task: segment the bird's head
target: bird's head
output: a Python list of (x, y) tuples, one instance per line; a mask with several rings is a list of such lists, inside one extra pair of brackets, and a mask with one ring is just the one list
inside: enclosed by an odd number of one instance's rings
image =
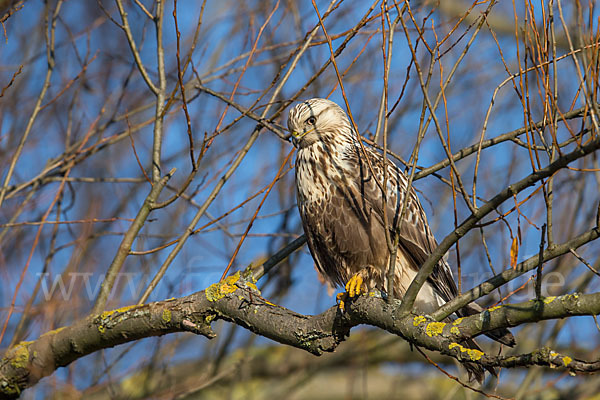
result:
[(292, 140), (295, 147), (300, 148), (304, 148), (313, 144), (319, 141), (328, 142), (337, 141), (348, 142), (352, 142), (353, 138), (352, 130), (348, 119), (345, 112), (334, 102), (326, 99), (318, 98), (314, 98), (298, 104), (290, 110), (288, 118), (288, 128), (292, 135)]

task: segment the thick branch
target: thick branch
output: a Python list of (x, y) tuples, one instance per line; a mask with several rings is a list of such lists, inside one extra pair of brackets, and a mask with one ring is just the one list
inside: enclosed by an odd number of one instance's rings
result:
[(571, 295), (504, 306), (448, 324), (434, 321), (423, 316), (403, 315), (399, 307), (389, 304), (377, 297), (363, 296), (347, 305), (347, 313), (341, 316), (336, 306), (316, 316), (306, 316), (275, 305), (262, 298), (253, 283), (241, 279), (239, 273), (202, 291), (182, 298), (123, 308), (99, 314), (76, 322), (72, 325), (49, 332), (32, 342), (22, 342), (9, 349), (0, 363), (0, 398), (17, 398), (25, 388), (33, 386), (42, 378), (51, 374), (58, 368), (95, 351), (147, 337), (158, 336), (173, 332), (188, 331), (211, 338), (215, 336), (209, 325), (214, 319), (223, 319), (235, 323), (258, 334), (288, 345), (303, 349), (315, 355), (333, 351), (349, 332), (352, 326), (367, 324), (379, 327), (402, 337), (419, 346), (457, 358), (490, 366), (544, 365), (565, 368), (573, 372), (586, 372), (600, 370), (600, 363), (575, 360), (546, 349), (519, 356), (496, 357), (463, 347), (460, 343), (464, 339), (501, 326), (515, 326), (523, 323), (579, 315), (594, 315), (600, 313), (600, 293)]

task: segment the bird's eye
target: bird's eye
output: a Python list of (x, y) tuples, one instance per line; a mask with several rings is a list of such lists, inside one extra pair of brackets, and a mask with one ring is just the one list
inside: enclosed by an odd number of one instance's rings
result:
[(306, 122), (307, 124), (314, 125), (316, 124), (316, 117), (312, 116), (310, 117), (306, 120)]

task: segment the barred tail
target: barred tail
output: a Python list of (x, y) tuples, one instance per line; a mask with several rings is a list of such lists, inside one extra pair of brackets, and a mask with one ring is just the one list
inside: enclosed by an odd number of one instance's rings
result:
[[(462, 362), (463, 365), (467, 371), (469, 376), (469, 381), (475, 381), (475, 380), (481, 384), (483, 382), (486, 370), (494, 376), (497, 377), (497, 371), (492, 367), (484, 367), (478, 364), (474, 363), (466, 362)], [(481, 349), (474, 339), (469, 339), (465, 341), (466, 347), (472, 349), (481, 350)]]

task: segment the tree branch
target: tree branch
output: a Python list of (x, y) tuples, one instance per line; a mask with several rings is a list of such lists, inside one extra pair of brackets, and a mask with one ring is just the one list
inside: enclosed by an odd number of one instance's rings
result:
[[(442, 320), (459, 309), (483, 296), (487, 295), (497, 288), (518, 277), (536, 268), (539, 263), (539, 255), (537, 254), (520, 263), (514, 268), (510, 268), (495, 276), (448, 302), (431, 315), (436, 320)], [(560, 245), (555, 245), (547, 249), (543, 252), (542, 257), (544, 263), (564, 254), (569, 253), (571, 249), (575, 249), (600, 237), (600, 229), (596, 227)]]
[(538, 170), (502, 190), (490, 200), (475, 211), (466, 219), (452, 232), (446, 236), (421, 267), (419, 271), (410, 285), (404, 297), (404, 302), (401, 307), (402, 311), (409, 312), (419, 291), (432, 272), (439, 261), (456, 242), (470, 231), (475, 225), (479, 221), (509, 198), (517, 194), (540, 181), (551, 176), (557, 171), (565, 167), (573, 161), (592, 153), (600, 148), (600, 139), (596, 138), (557, 159), (545, 167)]
[[(490, 356), (480, 351), (465, 348), (459, 343), (464, 339), (500, 327), (516, 326), (523, 323), (579, 315), (595, 315), (600, 313), (600, 293), (569, 295), (498, 307), (451, 323), (438, 322), (426, 317), (402, 313), (398, 303), (391, 305), (379, 297), (363, 296), (349, 303), (345, 314), (339, 314), (336, 306), (319, 315), (306, 316), (273, 304), (261, 297), (254, 283), (241, 278), (239, 272), (221, 282), (212, 285), (205, 290), (185, 297), (142, 305), (125, 307), (79, 320), (70, 326), (48, 332), (35, 341), (20, 343), (9, 349), (0, 363), (0, 399), (17, 398), (23, 390), (36, 384), (40, 379), (51, 374), (57, 369), (95, 351), (144, 338), (176, 332), (189, 331), (210, 338), (216, 337), (209, 324), (216, 319), (227, 320), (258, 334), (284, 344), (303, 349), (315, 355), (333, 351), (349, 333), (351, 327), (361, 324), (373, 325), (400, 336), (417, 345), (462, 360), (489, 366), (509, 366), (542, 365), (567, 369), (571, 372), (587, 372), (600, 370), (600, 363), (576, 360), (545, 348), (526, 354), (515, 356)], [(251, 271), (246, 271), (243, 276), (251, 276)]]

